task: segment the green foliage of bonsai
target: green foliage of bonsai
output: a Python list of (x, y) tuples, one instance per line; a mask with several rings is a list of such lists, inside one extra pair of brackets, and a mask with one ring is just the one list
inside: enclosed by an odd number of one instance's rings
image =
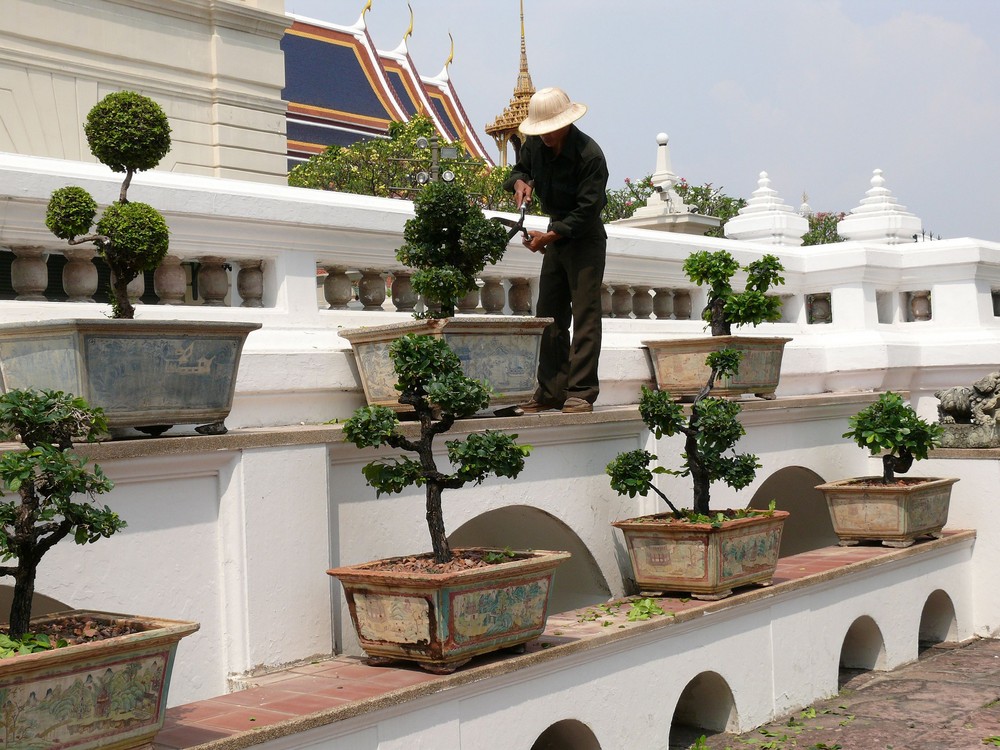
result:
[(683, 270), (690, 280), (700, 286), (708, 284), (708, 300), (701, 317), (710, 324), (712, 336), (731, 335), (731, 326), (748, 324), (756, 326), (765, 321), (774, 322), (781, 319), (781, 299), (766, 294), (773, 287), (784, 283), (784, 278), (780, 274), (784, 269), (777, 257), (767, 254), (743, 267), (748, 276), (744, 292), (735, 292), (732, 286), (732, 278), (741, 267), (731, 254), (724, 250), (714, 252), (702, 251), (693, 253), (684, 261)]
[(171, 147), (170, 128), (166, 115), (152, 99), (130, 91), (122, 91), (107, 95), (91, 109), (83, 126), (93, 155), (115, 171), (125, 173), (118, 200), (109, 206), (97, 224), (96, 234), (88, 234), (97, 213), (97, 203), (85, 189), (73, 185), (53, 191), (46, 213), (46, 226), (57, 236), (73, 245), (92, 241), (104, 257), (113, 274), (114, 318), (134, 318), (134, 309), (128, 298), (127, 285), (140, 274), (158, 267), (166, 254), (169, 242), (167, 225), (161, 214), (147, 204), (128, 202), (127, 191), (134, 173), (154, 168)]
[(399, 432), (399, 420), (392, 410), (384, 406), (368, 406), (357, 410), (344, 426), (345, 439), (360, 448), (386, 445), (415, 453), (417, 458), (404, 457), (376, 460), (362, 468), (367, 483), (376, 489), (377, 495), (398, 493), (410, 486), (425, 486), (426, 515), (435, 561), (444, 564), (453, 558), (445, 531), (442, 506), (442, 490), (459, 488), (470, 482), (479, 484), (491, 475), (514, 478), (523, 470), (525, 459), (532, 447), (515, 443), (518, 436), (489, 430), (445, 443), (452, 473), (439, 471), (433, 451), (433, 438), (451, 429), (456, 419), (471, 415), (487, 406), (492, 391), (489, 386), (462, 373), (459, 359), (443, 339), (423, 335), (409, 334), (393, 342), (388, 350), (398, 376), (399, 402), (413, 407), (420, 424), (419, 438), (411, 439)]
[(476, 287), (476, 279), (486, 266), (502, 259), (508, 243), (506, 227), (497, 222), (488, 220), (479, 206), (471, 202), (463, 189), (453, 183), (438, 182), (427, 184), (414, 201), (415, 215), (405, 223), (403, 236), (405, 243), (396, 253), (398, 261), (415, 270), (411, 282), (414, 290), (423, 297), (425, 304), (437, 305), (440, 309), (427, 312), (425, 317), (450, 317), (454, 315), (456, 302)]
[[(718, 480), (735, 489), (742, 489), (752, 482), (760, 465), (754, 454), (737, 454), (733, 447), (746, 432), (738, 418), (741, 408), (737, 401), (718, 398), (709, 395), (718, 379), (733, 376), (737, 372), (742, 353), (730, 348), (708, 354), (706, 363), (711, 369), (710, 377), (691, 405), (689, 416), (685, 418), (683, 407), (666, 391), (653, 391), (643, 386), (639, 407), (641, 418), (657, 439), (665, 435), (683, 434), (685, 438), (682, 469), (674, 470), (659, 467), (649, 469), (656, 456), (642, 449), (621, 453), (606, 468), (612, 488), (620, 494), (633, 497), (637, 494), (646, 496), (651, 489), (664, 500), (676, 517), (698, 522), (720, 523), (722, 518), (710, 516), (710, 485)], [(693, 479), (693, 506), (690, 512), (678, 510), (661, 490), (653, 485), (653, 475), (665, 473)]]
[(899, 394), (889, 391), (882, 394), (878, 400), (848, 419), (851, 430), (844, 433), (843, 437), (853, 439), (859, 447), (867, 448), (873, 456), (882, 453), (883, 471), (882, 483), (894, 482), (894, 472), (905, 473), (911, 468), (913, 461), (927, 458), (928, 452), (939, 442), (943, 429), (939, 424), (929, 423), (918, 416), (911, 406), (905, 403)]
[(7, 450), (0, 455), (0, 486), (5, 496), (0, 503), (0, 557), (4, 562), (16, 558), (16, 564), (0, 566), (0, 575), (13, 577), (15, 582), (9, 620), (9, 636), (18, 640), (27, 632), (38, 566), (45, 553), (68, 535), (78, 544), (87, 544), (112, 535), (127, 524), (108, 508), (73, 499), (79, 495), (95, 496), (110, 491), (113, 486), (97, 465), (88, 470), (85, 460), (73, 453), (72, 440), (93, 440), (108, 429), (102, 410), (91, 407), (82, 399), (56, 391), (13, 390), (0, 396), (0, 440), (21, 440), (24, 450)]
[(85, 189), (75, 186), (69, 186), (53, 191), (48, 204), (46, 216), (46, 225), (52, 233), (61, 239), (72, 241), (76, 236), (84, 234), (89, 231), (94, 222), (98, 209), (97, 203)]
[(131, 91), (121, 91), (108, 94), (90, 110), (85, 121), (84, 130), (91, 151), (96, 158), (116, 172), (144, 171), (154, 168), (169, 151), (171, 143), (169, 122), (161, 107), (152, 99)]

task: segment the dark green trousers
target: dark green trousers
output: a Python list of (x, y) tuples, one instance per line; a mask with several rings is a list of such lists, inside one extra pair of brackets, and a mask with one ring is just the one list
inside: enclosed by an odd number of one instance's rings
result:
[(599, 394), (598, 369), (602, 338), (601, 292), (606, 259), (606, 236), (591, 236), (579, 239), (565, 239), (546, 248), (539, 279), (539, 290), (536, 312), (537, 317), (551, 317), (555, 319), (542, 333), (535, 401), (560, 408), (567, 398), (576, 397), (594, 404)]

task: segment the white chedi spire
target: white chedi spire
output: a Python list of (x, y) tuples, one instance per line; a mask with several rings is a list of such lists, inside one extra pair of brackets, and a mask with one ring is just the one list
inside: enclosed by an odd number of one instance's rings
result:
[(675, 189), (681, 180), (673, 171), (669, 148), (669, 136), (662, 132), (656, 135), (657, 149), (655, 170), (649, 179), (654, 191), (648, 196), (645, 204), (634, 211), (631, 217), (617, 220), (613, 223), (625, 226), (700, 235), (719, 226), (722, 221), (716, 217), (704, 216), (692, 211), (692, 207), (686, 204)]
[(881, 169), (875, 169), (870, 182), (871, 186), (858, 206), (851, 211), (838, 225), (838, 233), (846, 239), (891, 244), (899, 244), (913, 241), (913, 235), (921, 233), (922, 223), (918, 217), (906, 210), (885, 186), (885, 180)]
[(750, 241), (782, 246), (801, 246), (803, 236), (808, 230), (808, 220), (799, 214), (790, 206), (784, 203), (777, 191), (772, 188), (767, 172), (760, 172), (757, 187), (745, 207), (741, 208), (738, 214), (727, 222), (724, 228), (727, 238)]
[(655, 191), (647, 200), (647, 207), (654, 207), (661, 203), (666, 203), (670, 213), (688, 213), (691, 209), (682, 200), (674, 189), (680, 178), (673, 172), (669, 148), (669, 136), (662, 132), (656, 135), (657, 145), (656, 168), (650, 179)]

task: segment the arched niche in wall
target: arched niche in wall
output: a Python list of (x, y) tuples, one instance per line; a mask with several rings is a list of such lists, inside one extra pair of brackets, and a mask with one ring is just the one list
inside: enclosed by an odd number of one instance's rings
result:
[(780, 469), (766, 479), (751, 499), (750, 508), (767, 509), (771, 499), (775, 500), (777, 509), (790, 512), (784, 525), (779, 556), (783, 557), (820, 548), (837, 545), (839, 540), (834, 531), (827, 504), (823, 494), (814, 487), (826, 481), (813, 471), (802, 467), (794, 466)]
[(601, 746), (591, 729), (583, 722), (573, 719), (568, 719), (554, 723), (543, 732), (531, 746), (531, 750), (601, 750)]
[(557, 568), (549, 608), (550, 613), (562, 612), (605, 601), (611, 596), (610, 589), (593, 556), (579, 537), (564, 523), (544, 511), (528, 506), (517, 505), (491, 510), (466, 522), (449, 536), (449, 542), (456, 547), (475, 547), (480, 546), (518, 549), (561, 550), (570, 552), (573, 556)]
[(687, 747), (701, 736), (736, 731), (738, 727), (738, 716), (732, 691), (724, 678), (716, 672), (708, 671), (697, 675), (685, 686), (675, 708), (671, 724), (669, 747)]
[(877, 624), (870, 616), (864, 615), (854, 621), (845, 635), (840, 657), (840, 687), (842, 688), (860, 673), (876, 670), (885, 671), (886, 656), (884, 641), (881, 631)]
[(958, 637), (957, 619), (952, 599), (945, 591), (939, 589), (934, 591), (928, 596), (921, 613), (918, 637), (920, 648), (924, 649), (939, 643), (956, 641)]

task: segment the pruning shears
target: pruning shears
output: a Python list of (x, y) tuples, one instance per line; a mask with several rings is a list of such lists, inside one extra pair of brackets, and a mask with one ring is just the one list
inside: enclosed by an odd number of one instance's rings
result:
[(520, 208), (520, 216), (517, 221), (501, 217), (492, 217), (497, 221), (509, 228), (507, 236), (508, 241), (514, 237), (519, 232), (523, 233), (525, 240), (530, 238), (527, 230), (524, 226), (527, 208), (530, 201), (524, 201)]

